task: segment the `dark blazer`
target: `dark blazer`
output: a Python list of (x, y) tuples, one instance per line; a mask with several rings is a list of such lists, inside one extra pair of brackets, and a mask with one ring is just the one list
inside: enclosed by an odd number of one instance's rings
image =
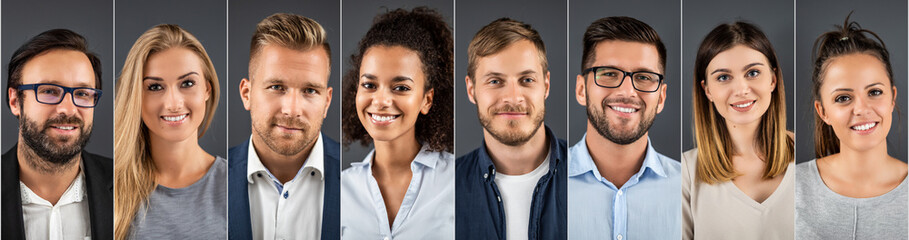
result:
[[(108, 158), (82, 151), (81, 155), (88, 201), (91, 226), (91, 239), (113, 239), (113, 160)], [(2, 239), (25, 239), (25, 232), (23, 220), (19, 179), (19, 166), (17, 154), (17, 146), (15, 146), (2, 155), (2, 163), (0, 163), (0, 171), (2, 171), (2, 180), (0, 180), (0, 190), (2, 197), (2, 232)]]
[[(252, 239), (252, 234), (248, 191), (247, 168), (247, 161), (249, 140), (242, 144), (229, 149), (228, 158), (229, 166), (228, 179), (228, 211), (229, 239)], [(325, 178), (321, 235), (322, 240), (333, 240), (340, 239), (340, 147), (339, 143), (322, 134), (323, 145)]]
[[(505, 211), (501, 198), (499, 188), (494, 180), (496, 171), (492, 161), (487, 153), (485, 142), (480, 147), (456, 160), (456, 239), (506, 239)], [(547, 125), (546, 133), (550, 143), (549, 148), (550, 155), (549, 172), (539, 179), (532, 197), (528, 235), (528, 239), (534, 240), (543, 239), (567, 239), (567, 144), (565, 140), (557, 139)]]

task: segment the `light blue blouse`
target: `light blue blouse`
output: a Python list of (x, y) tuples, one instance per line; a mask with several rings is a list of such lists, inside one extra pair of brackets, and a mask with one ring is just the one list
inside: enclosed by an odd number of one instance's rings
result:
[(455, 207), (454, 209), (455, 165), (453, 154), (446, 152), (436, 152), (429, 150), (426, 143), (410, 165), (413, 175), (395, 219), (390, 229), (384, 201), (376, 181), (371, 172), (371, 164), (375, 150), (371, 151), (362, 162), (355, 163), (341, 173), (341, 235), (343, 239), (454, 239)]

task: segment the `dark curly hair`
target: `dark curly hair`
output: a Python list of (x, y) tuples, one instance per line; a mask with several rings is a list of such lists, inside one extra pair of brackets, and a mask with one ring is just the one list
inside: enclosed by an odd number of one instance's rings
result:
[(401, 46), (417, 52), (423, 65), (423, 71), (427, 77), (426, 90), (434, 89), (433, 102), (428, 114), (418, 116), (415, 125), (415, 134), (418, 141), (428, 143), (430, 150), (453, 152), (453, 44), (452, 31), (441, 15), (434, 10), (424, 7), (418, 7), (410, 11), (398, 9), (380, 15), (375, 18), (371, 27), (358, 45), (358, 52), (350, 57), (352, 68), (343, 76), (342, 98), (343, 145), (348, 146), (358, 140), (364, 147), (372, 142), (372, 138), (359, 121), (355, 103), (362, 57), (367, 50), (374, 46)]

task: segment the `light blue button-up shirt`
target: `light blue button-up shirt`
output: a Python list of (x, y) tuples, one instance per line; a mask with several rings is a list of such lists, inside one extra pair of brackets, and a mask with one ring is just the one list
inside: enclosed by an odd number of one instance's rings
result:
[(603, 239), (626, 240), (649, 239), (681, 239), (681, 167), (679, 162), (656, 152), (649, 141), (641, 169), (635, 174), (619, 189), (601, 175), (593, 161), (587, 147), (586, 136), (569, 149), (569, 163), (568, 167), (569, 211), (568, 217), (569, 239)]
[(411, 164), (413, 175), (394, 221), (390, 228), (385, 203), (371, 169), (371, 164), (374, 154), (374, 150), (361, 162), (353, 164), (341, 173), (341, 234), (343, 239), (391, 240), (396, 239), (454, 239), (455, 208), (454, 204), (455, 172), (454, 156), (447, 152), (435, 152), (428, 149), (428, 145), (424, 144), (422, 148)]

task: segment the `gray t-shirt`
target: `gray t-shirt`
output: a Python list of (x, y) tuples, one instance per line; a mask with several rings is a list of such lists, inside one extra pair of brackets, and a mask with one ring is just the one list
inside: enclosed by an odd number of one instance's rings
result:
[(906, 179), (897, 187), (889, 192), (879, 196), (868, 198), (854, 198), (843, 196), (832, 191), (825, 185), (820, 177), (815, 160), (797, 165), (796, 202), (796, 239), (909, 239), (907, 228), (909, 210)]
[(227, 239), (227, 225), (226, 221), (227, 209), (227, 160), (218, 156), (207, 173), (198, 181), (187, 187), (175, 189), (159, 185), (151, 194), (148, 201), (140, 206), (131, 225), (130, 239)]

